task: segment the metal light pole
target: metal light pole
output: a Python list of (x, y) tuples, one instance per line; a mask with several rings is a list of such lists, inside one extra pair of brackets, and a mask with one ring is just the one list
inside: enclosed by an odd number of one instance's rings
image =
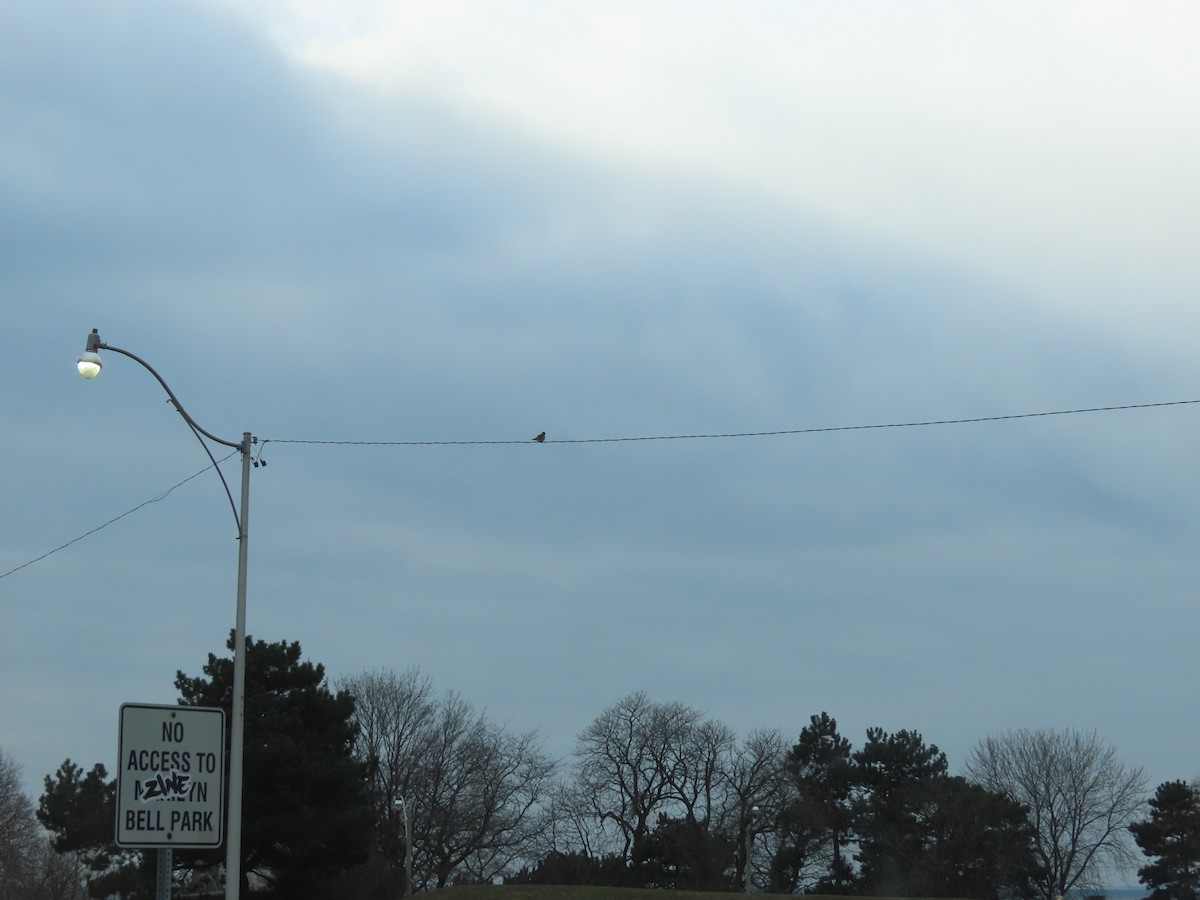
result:
[(754, 821), (761, 809), (756, 805), (750, 808), (746, 824), (744, 871), (744, 891), (747, 895), (752, 892), (752, 870), (751, 865)]
[[(238, 531), (238, 554), (237, 595), (234, 638), (233, 691), (228, 791), (228, 822), (226, 836), (225, 900), (239, 900), (241, 874), (240, 867), (242, 792), (244, 748), (246, 649), (246, 596), (248, 537), (249, 475), (252, 446), (255, 440), (249, 432), (244, 432), (240, 441), (225, 440), (203, 429), (184, 409), (168, 385), (155, 369), (138, 356), (126, 350), (103, 343), (96, 328), (87, 337), (84, 353), (78, 358), (77, 369), (84, 378), (91, 379), (100, 373), (102, 366), (99, 351), (106, 350), (121, 354), (136, 361), (154, 376), (166, 392), (172, 404), (196, 436), (212, 461), (229, 497)], [(234, 506), (232, 494), (204, 438), (223, 446), (239, 450), (242, 458), (240, 510)]]
[(394, 802), (394, 806), (400, 808), (404, 827), (405, 853), (404, 863), (405, 875), (405, 888), (403, 896), (407, 897), (412, 894), (412, 872), (413, 856), (412, 833), (412, 814), (411, 809), (405, 798), (401, 797)]

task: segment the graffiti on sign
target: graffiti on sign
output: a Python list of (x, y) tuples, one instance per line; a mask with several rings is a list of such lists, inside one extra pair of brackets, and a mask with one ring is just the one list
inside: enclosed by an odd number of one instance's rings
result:
[(118, 777), (117, 843), (122, 846), (140, 847), (163, 846), (190, 847), (215, 847), (222, 841), (224, 780), (224, 712), (218, 709), (124, 704), (121, 708), (121, 730)]

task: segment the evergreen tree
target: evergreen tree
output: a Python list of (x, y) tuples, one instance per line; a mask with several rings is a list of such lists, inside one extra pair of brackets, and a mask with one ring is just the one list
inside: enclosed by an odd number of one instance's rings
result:
[(1155, 860), (1138, 870), (1139, 881), (1151, 890), (1150, 900), (1196, 900), (1200, 893), (1200, 794), (1195, 787), (1182, 781), (1171, 781), (1159, 785), (1153, 798), (1149, 801), (1150, 815), (1148, 820), (1134, 823), (1129, 826), (1136, 842), (1146, 856)]
[(846, 894), (854, 880), (852, 869), (843, 849), (851, 842), (853, 819), (852, 801), (857, 775), (852, 758), (850, 741), (839, 734), (836, 720), (823, 712), (810, 717), (810, 724), (801, 731), (797, 742), (788, 755), (787, 770), (796, 789), (792, 800), (780, 816), (780, 827), (783, 837), (772, 863), (772, 880), (774, 888), (792, 891), (800, 888), (805, 869), (812, 871), (816, 880), (813, 889), (821, 893)]
[(646, 843), (645, 857), (637, 870), (638, 880), (643, 886), (682, 891), (727, 891), (736, 889), (737, 884), (730, 874), (733, 870), (737, 842), (710, 831), (694, 819), (669, 817), (663, 814)]
[(1035, 852), (1035, 835), (1023, 808), (1005, 797), (956, 776), (931, 779), (925, 783), (921, 800), (919, 857), (911, 861), (908, 871), (911, 894), (927, 897), (970, 897), (974, 898), (1027, 897), (1034, 895), (1039, 873)]
[[(242, 873), (257, 872), (290, 897), (320, 896), (333, 874), (365, 861), (370, 844), (373, 817), (367, 790), (366, 767), (354, 758), (354, 699), (348, 691), (332, 692), (326, 684), (323, 666), (302, 660), (298, 642), (268, 643), (247, 638), (246, 706), (242, 822)], [(231, 708), (233, 660), (209, 654), (203, 677), (190, 677), (178, 671), (175, 681), (183, 705)]]
[(38, 820), (52, 834), (51, 845), (55, 852), (76, 854), (82, 863), (89, 895), (98, 899), (118, 895), (126, 900), (152, 897), (154, 880), (153, 855), (119, 847), (115, 844), (116, 779), (109, 779), (104, 764), (97, 763), (85, 774), (81, 767), (67, 758), (52, 778), (46, 775), (37, 813)]
[(853, 756), (858, 773), (856, 829), (859, 839), (859, 893), (900, 896), (997, 898), (1003, 896), (1031, 896), (1041, 872), (1035, 853), (1035, 834), (1022, 807), (999, 793), (948, 775), (947, 757), (934, 745), (926, 745), (920, 733), (904, 730), (889, 735), (874, 727), (868, 730), (867, 743)]
[(934, 745), (926, 745), (920, 733), (904, 730), (889, 734), (876, 727), (868, 729), (866, 744), (852, 756), (857, 769), (860, 795), (856, 804), (856, 829), (859, 835), (860, 892), (897, 896), (913, 896), (922, 864), (922, 852), (926, 845), (923, 823), (924, 806), (933, 783), (946, 777), (948, 764), (945, 755)]

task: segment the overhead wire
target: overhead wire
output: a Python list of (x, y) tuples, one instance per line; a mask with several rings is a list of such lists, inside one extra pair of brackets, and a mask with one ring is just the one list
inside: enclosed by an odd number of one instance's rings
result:
[(474, 440), (333, 440), (272, 438), (262, 439), (261, 443), (346, 446), (458, 446), (481, 445), (527, 445), (531, 443), (583, 444), (745, 438), (869, 430), (910, 428), (949, 425), (955, 425), (1094, 413), (1200, 404), (1200, 399), (1090, 407), (1025, 413), (946, 419), (816, 427), (763, 431), (666, 434), (654, 435), (583, 438), (566, 438)]
[[(267, 443), (339, 446), (468, 446), (491, 445), (529, 445), (533, 443), (587, 444), (746, 438), (956, 425), (1170, 407), (1200, 404), (1200, 399), (1101, 406), (1023, 413), (972, 417), (800, 428), (763, 431), (691, 433), (615, 437), (553, 439), (540, 434), (538, 439), (460, 440), (333, 440), (276, 438), (260, 439), (259, 457)], [(157, 496), (147, 500), (52, 550), (0, 574), (3, 579), (76, 543), (153, 503), (163, 500), (175, 490), (211, 469), (216, 468), (239, 451), (235, 451), (171, 486)]]
[(209, 465), (178, 482), (156, 496), (142, 502), (120, 514), (55, 548), (44, 553), (37, 557), (0, 574), (0, 579), (5, 578), (58, 552), (94, 534), (149, 505), (163, 500), (178, 488), (203, 474), (228, 459), (239, 451), (235, 451), (219, 460), (215, 460)]

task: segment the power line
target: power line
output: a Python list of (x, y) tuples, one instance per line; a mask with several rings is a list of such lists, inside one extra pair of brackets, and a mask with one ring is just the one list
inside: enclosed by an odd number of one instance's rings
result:
[(96, 533), (139, 510), (153, 503), (163, 500), (175, 490), (190, 481), (198, 477), (236, 453), (236, 451), (176, 483), (158, 495), (147, 500), (55, 548), (10, 570), (0, 574), (0, 579), (5, 578), (66, 548)]
[[(1200, 399), (1106, 406), (963, 418), (833, 426), (746, 432), (727, 432), (555, 439), (548, 437), (536, 443), (579, 444), (746, 438), (838, 432), (971, 424), (1034, 418), (1072, 415), (1200, 404)], [(348, 446), (451, 446), (532, 444), (534, 440), (416, 440), (394, 441), (366, 440), (325, 440), (265, 438), (260, 443)]]
[[(535, 443), (583, 444), (743, 438), (956, 425), (1155, 408), (1200, 404), (1200, 399), (1132, 404), (962, 418), (818, 427), (750, 432), (727, 432), (568, 439), (488, 440), (436, 440), (390, 441), (278, 439), (260, 439), (259, 457), (266, 443), (345, 446), (459, 446), (482, 445), (527, 445)], [(84, 539), (150, 504), (163, 500), (176, 489), (233, 456), (237, 450), (171, 486), (163, 492), (67, 542), (0, 575), (3, 579)]]

